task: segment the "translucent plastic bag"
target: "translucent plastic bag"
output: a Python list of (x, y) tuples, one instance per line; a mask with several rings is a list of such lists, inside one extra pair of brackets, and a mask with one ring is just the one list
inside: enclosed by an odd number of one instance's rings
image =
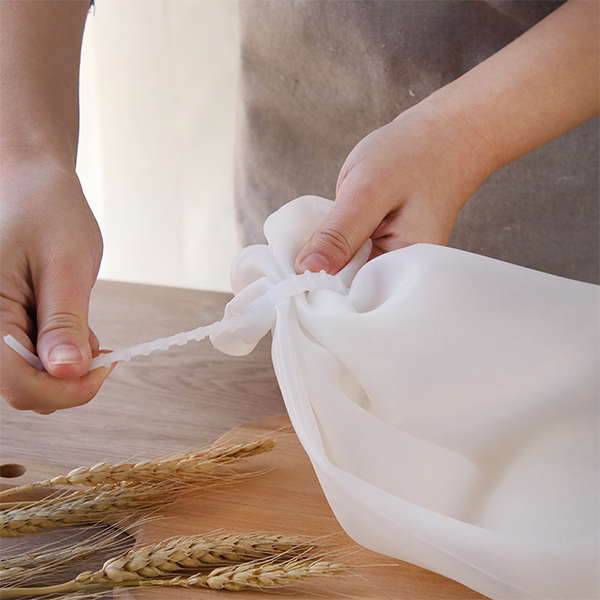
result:
[[(599, 438), (600, 288), (453, 249), (422, 244), (388, 253), (368, 262), (369, 242), (339, 275), (293, 273), (294, 256), (330, 210), (329, 200), (307, 196), (284, 206), (265, 222), (267, 244), (243, 249), (232, 266), (233, 299), (227, 306), (223, 321), (95, 358), (90, 369), (210, 336), (216, 348), (233, 355), (247, 354), (271, 328), (273, 333), (272, 359), (292, 424), (313, 465), (329, 503), (344, 529), (361, 545), (443, 574), (495, 599), (590, 599), (599, 597), (600, 442)], [(44, 368), (38, 358), (9, 336), (4, 340), (34, 366)]]
[(493, 598), (598, 598), (599, 486), (599, 288), (457, 250), (422, 244), (389, 253), (366, 263), (370, 248), (367, 244), (337, 278), (321, 274), (322, 286), (313, 277), (313, 289), (299, 284), (293, 269), (294, 255), (326, 215), (332, 203), (319, 197), (303, 197), (281, 208), (264, 224), (269, 246), (251, 246), (240, 253), (231, 270), (235, 297), (226, 310), (226, 318), (255, 315), (251, 326), (213, 336), (214, 346), (233, 355), (250, 352), (259, 338), (273, 326), (272, 360), (292, 423), (314, 467), (330, 505), (345, 530), (361, 545), (443, 574)]

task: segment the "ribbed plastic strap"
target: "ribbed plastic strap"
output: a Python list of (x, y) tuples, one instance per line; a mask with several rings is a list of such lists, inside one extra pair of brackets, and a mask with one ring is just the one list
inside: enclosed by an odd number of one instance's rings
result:
[[(90, 371), (100, 367), (108, 367), (115, 362), (128, 361), (137, 356), (147, 356), (156, 350), (166, 350), (175, 345), (182, 346), (191, 341), (200, 341), (211, 335), (244, 330), (244, 337), (264, 336), (273, 324), (276, 305), (292, 296), (321, 289), (328, 289), (345, 295), (349, 290), (338, 276), (331, 276), (323, 271), (319, 273), (306, 272), (299, 275), (293, 275), (273, 286), (267, 293), (253, 301), (246, 309), (242, 315), (196, 328), (190, 331), (178, 333), (171, 336), (140, 344), (124, 349), (100, 355), (93, 359), (90, 366)], [(6, 335), (3, 340), (37, 370), (44, 370), (41, 360), (27, 349), (11, 335)]]

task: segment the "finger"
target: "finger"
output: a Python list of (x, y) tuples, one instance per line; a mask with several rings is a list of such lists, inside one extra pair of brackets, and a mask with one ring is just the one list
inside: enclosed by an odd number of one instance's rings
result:
[(371, 258), (390, 251), (402, 248), (418, 243), (425, 243), (441, 245), (447, 245), (456, 218), (449, 209), (443, 205), (433, 205), (424, 198), (416, 196), (410, 196), (403, 203), (401, 207), (387, 216), (371, 237), (373, 244)]
[(314, 272), (324, 270), (328, 273), (335, 274), (345, 266), (376, 230), (388, 212), (383, 201), (372, 188), (362, 185), (355, 185), (347, 177), (344, 184), (340, 189), (338, 195), (327, 217), (297, 254), (295, 261), (296, 272), (301, 273), (307, 270)]
[(72, 261), (63, 260), (60, 265), (47, 266), (41, 270), (40, 280), (35, 282), (38, 335), (36, 345), (38, 354), (47, 372), (55, 378), (81, 378), (88, 370), (92, 357), (92, 347), (90, 342), (94, 342), (94, 336), (90, 332), (88, 321), (89, 302), (93, 279), (85, 269), (85, 265), (80, 264), (75, 257)]
[[(3, 372), (0, 378), (1, 384), (0, 393), (10, 406), (19, 410), (31, 410), (43, 414), (49, 414), (57, 410), (83, 405), (91, 400), (98, 392), (104, 381), (112, 371), (114, 365), (109, 368), (98, 368), (79, 378), (65, 379), (59, 379), (44, 371), (39, 371), (34, 368), (4, 342), (0, 340), (0, 362)], [(24, 345), (33, 348), (31, 342), (23, 333), (16, 328), (10, 328), (2, 334), (9, 333)]]

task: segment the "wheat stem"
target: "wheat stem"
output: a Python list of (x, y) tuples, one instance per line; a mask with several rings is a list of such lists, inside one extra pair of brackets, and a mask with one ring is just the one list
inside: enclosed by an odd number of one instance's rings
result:
[(20, 588), (16, 587), (12, 588), (0, 588), (0, 598), (17, 598), (31, 596), (40, 596), (68, 592), (77, 591), (79, 587), (75, 581), (70, 581), (66, 583), (51, 586), (33, 587), (24, 587)]
[(4, 497), (38, 488), (79, 485), (88, 486), (104, 485), (124, 482), (137, 483), (155, 483), (175, 478), (182, 479), (188, 478), (195, 479), (208, 475), (216, 469), (273, 449), (275, 442), (272, 438), (261, 438), (235, 444), (215, 444), (202, 448), (137, 462), (124, 462), (113, 464), (99, 463), (91, 467), (81, 467), (73, 470), (65, 475), (12, 488), (0, 492), (0, 497)]

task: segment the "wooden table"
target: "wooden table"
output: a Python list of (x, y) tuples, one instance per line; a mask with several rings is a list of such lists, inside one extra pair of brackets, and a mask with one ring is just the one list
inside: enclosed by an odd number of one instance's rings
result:
[[(239, 425), (286, 412), (270, 361), (270, 339), (264, 339), (250, 355), (238, 358), (227, 356), (215, 350), (208, 340), (119, 364), (94, 400), (86, 406), (58, 412), (48, 416), (12, 410), (4, 401), (0, 403), (0, 447), (3, 465), (6, 460), (43, 462), (65, 472), (69, 469), (102, 461), (112, 462), (137, 457), (148, 457), (206, 444)], [(224, 306), (230, 298), (228, 294), (100, 281), (94, 288), (90, 320), (103, 348), (118, 349), (213, 322), (222, 318)], [(369, 584), (367, 570), (359, 573), (361, 583), (366, 593), (352, 587), (354, 598), (435, 598), (440, 599), (479, 598), (483, 597), (460, 585), (417, 567), (372, 554), (371, 564), (390, 564), (400, 570), (385, 569), (384, 580)], [(313, 479), (315, 502), (330, 528), (338, 527), (323, 498), (309, 463), (299, 446), (294, 446), (295, 460), (303, 461), (305, 476)], [(149, 598), (172, 598), (171, 593), (163, 590), (144, 590)], [(188, 590), (174, 590), (183, 597), (193, 593)], [(214, 592), (207, 592), (193, 597), (214, 597)], [(299, 483), (284, 473), (291, 486)], [(0, 477), (0, 483), (11, 483)], [(217, 502), (227, 499), (222, 494)], [(291, 523), (298, 526), (301, 520)]]
[[(207, 339), (118, 365), (94, 400), (87, 405), (46, 416), (13, 410), (4, 403), (0, 406), (0, 446), (2, 455), (34, 460), (42, 459), (69, 468), (100, 460), (120, 460), (139, 455), (153, 455), (209, 442), (234, 427), (255, 419), (285, 411), (270, 359), (270, 340), (264, 339), (250, 356), (240, 358), (227, 356), (215, 350)], [(118, 349), (211, 323), (222, 318), (224, 306), (230, 299), (229, 294), (101, 281), (95, 285), (92, 298), (90, 321), (104, 348)]]

